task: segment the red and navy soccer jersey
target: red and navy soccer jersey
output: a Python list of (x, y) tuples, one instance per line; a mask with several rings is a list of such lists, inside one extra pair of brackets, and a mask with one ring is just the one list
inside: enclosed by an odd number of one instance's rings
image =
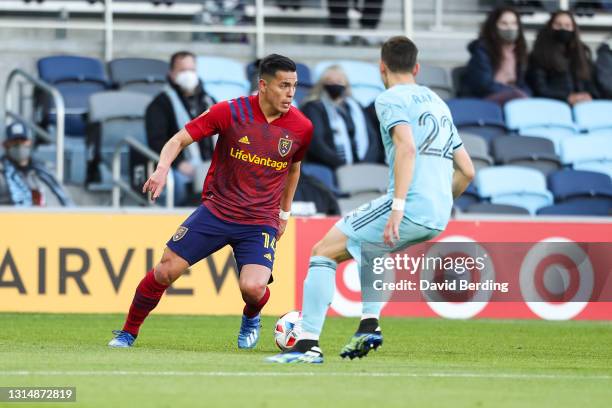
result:
[(284, 189), (291, 164), (302, 160), (310, 143), (312, 135), (312, 124), (299, 110), (292, 106), (289, 111), (269, 124), (259, 106), (258, 94), (216, 104), (203, 114), (186, 125), (185, 128), (195, 142), (218, 133), (219, 137), (213, 155), (212, 163), (204, 182), (202, 200), (212, 213), (223, 220), (244, 224), (267, 225), (277, 228), (281, 196)]

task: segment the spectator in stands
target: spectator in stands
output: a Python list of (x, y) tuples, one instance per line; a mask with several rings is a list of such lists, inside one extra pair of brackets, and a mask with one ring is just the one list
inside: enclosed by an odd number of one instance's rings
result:
[(550, 98), (566, 101), (572, 105), (585, 101), (589, 101), (598, 96), (598, 92), (595, 85), (593, 67), (590, 50), (581, 40), (579, 29), (572, 14), (567, 11), (558, 11), (552, 14), (545, 27), (539, 32), (529, 59), (529, 66), (527, 76), (528, 82), (535, 96)]
[(326, 69), (322, 74), (319, 80), (305, 100), (300, 110), (313, 122), (314, 131), (310, 147), (307, 154), (307, 160), (316, 163), (335, 169), (340, 166), (360, 162), (379, 162), (382, 152), (376, 140), (376, 134), (371, 124), (366, 118), (363, 109), (356, 100), (351, 97), (350, 86), (346, 75), (340, 66), (335, 65)]
[(612, 99), (612, 37), (610, 37), (607, 42), (602, 43), (597, 50), (596, 71), (597, 82), (599, 86), (601, 97), (608, 99)]
[[(193, 53), (185, 51), (181, 51), (172, 55), (170, 62), (170, 70), (166, 87), (151, 103), (147, 108), (145, 116), (147, 139), (152, 150), (160, 153), (165, 143), (189, 121), (206, 111), (215, 101), (205, 91), (196, 73), (196, 60)], [(180, 154), (173, 164), (173, 172), (175, 183), (175, 205), (187, 205), (198, 199), (198, 195), (191, 189), (194, 176), (203, 161), (211, 160), (214, 147), (213, 138), (205, 138)]]
[[(329, 21), (332, 28), (345, 29), (349, 29), (349, 20), (348, 13), (352, 0), (333, 0), (328, 1)], [(360, 26), (365, 29), (373, 30), (377, 28), (381, 17), (384, 0), (363, 0), (362, 4), (361, 13)], [(346, 35), (339, 35), (335, 37), (335, 43), (342, 45), (347, 45), (351, 43), (351, 37)], [(368, 38), (362, 38), (362, 43), (368, 44), (376, 42)]]
[(386, 164), (385, 160), (384, 151), (384, 147), (382, 143), (382, 135), (380, 129), (380, 122), (377, 115), (375, 105), (375, 99), (365, 109), (366, 118), (371, 125), (374, 130), (375, 135), (374, 142), (378, 147), (380, 153), (378, 157), (375, 162), (382, 164)]
[(32, 145), (32, 136), (24, 124), (20, 122), (14, 122), (6, 128), (6, 135), (3, 144), (6, 153), (0, 157), (0, 205), (12, 205), (25, 207), (40, 206), (72, 206), (73, 202), (53, 175), (47, 169), (43, 163), (36, 161), (31, 157)]
[[(317, 214), (321, 214), (333, 216), (340, 215), (340, 210), (338, 202), (333, 192), (328, 189), (325, 185), (316, 178), (307, 174), (301, 173), (294, 197), (294, 205), (298, 202), (308, 202), (313, 203)], [(307, 214), (311, 216), (315, 214)]]
[(525, 80), (525, 74), (527, 62), (527, 47), (519, 14), (514, 9), (507, 7), (500, 7), (491, 12), (482, 26), (478, 39), (469, 44), (468, 49), (471, 55), (463, 80), (462, 91), (467, 96), (474, 96), (491, 100), (502, 104), (512, 99), (527, 97), (530, 93)]

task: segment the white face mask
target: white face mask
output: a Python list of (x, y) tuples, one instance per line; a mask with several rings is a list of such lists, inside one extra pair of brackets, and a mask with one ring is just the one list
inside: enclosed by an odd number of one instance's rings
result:
[(7, 155), (16, 163), (20, 163), (24, 161), (29, 160), (31, 155), (31, 146), (22, 144), (18, 144), (10, 147), (7, 151)]
[(195, 90), (199, 83), (199, 79), (195, 71), (189, 70), (185, 70), (178, 73), (175, 78), (176, 83), (182, 90), (186, 92), (191, 93)]

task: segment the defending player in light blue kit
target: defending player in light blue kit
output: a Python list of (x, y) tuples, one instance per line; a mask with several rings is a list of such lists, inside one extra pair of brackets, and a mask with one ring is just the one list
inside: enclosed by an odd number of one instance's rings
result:
[[(383, 241), (393, 251), (434, 238), (444, 230), (450, 217), (453, 199), (462, 194), (474, 176), (474, 168), (455, 127), (448, 106), (431, 90), (414, 82), (420, 67), (416, 61), (418, 50), (412, 41), (404, 36), (390, 38), (382, 47), (380, 67), (381, 76), (387, 90), (377, 97), (375, 105), (390, 171), (390, 181), (387, 194), (363, 206), (341, 219), (313, 249), (303, 291), (302, 320), (298, 323), (299, 335), (297, 343), (290, 351), (268, 358), (268, 361), (283, 363), (323, 363), (323, 354), (318, 343), (326, 314), (334, 293), (336, 267), (338, 263), (353, 258), (360, 263), (362, 243)], [(362, 293), (362, 318), (356, 332), (340, 354), (343, 358), (363, 357), (372, 349), (379, 347), (383, 340), (379, 322), (382, 303), (364, 302)]]

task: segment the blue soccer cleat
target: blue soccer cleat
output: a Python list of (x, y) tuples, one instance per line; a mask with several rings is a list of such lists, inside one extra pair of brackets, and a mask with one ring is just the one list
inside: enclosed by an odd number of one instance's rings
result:
[(316, 340), (299, 340), (291, 350), (277, 355), (265, 358), (267, 362), (286, 364), (295, 363), (318, 364), (323, 363), (323, 354)]
[(351, 359), (364, 357), (368, 354), (370, 350), (375, 350), (382, 345), (383, 341), (382, 333), (378, 331), (371, 333), (355, 333), (347, 345), (345, 345), (341, 351), (340, 355), (343, 359), (347, 357)]
[(118, 348), (127, 348), (132, 347), (135, 341), (136, 337), (129, 333), (123, 330), (113, 330), (114, 337), (108, 344), (109, 347)]
[(255, 347), (258, 341), (260, 334), (260, 330), (261, 324), (260, 314), (252, 318), (249, 318), (244, 315), (242, 317), (242, 321), (239, 334), (238, 335), (238, 347), (241, 349), (250, 349)]

